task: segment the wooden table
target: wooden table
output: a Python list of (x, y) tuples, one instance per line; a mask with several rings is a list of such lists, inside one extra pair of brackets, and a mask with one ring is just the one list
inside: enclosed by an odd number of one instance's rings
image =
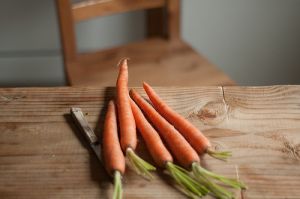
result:
[[(114, 94), (114, 88), (16, 88), (14, 89), (0, 89), (0, 197), (5, 199), (20, 198), (110, 198), (112, 192), (110, 180), (74, 125), (69, 113), (71, 107), (79, 107), (83, 109), (88, 120), (99, 135), (101, 131), (105, 104)], [(216, 172), (233, 177), (237, 176), (249, 186), (247, 191), (236, 193), (237, 198), (300, 198), (300, 86), (270, 86), (268, 87), (205, 87), (183, 88), (156, 88), (159, 94), (175, 109), (191, 121), (213, 140), (216, 147), (233, 151), (233, 157), (226, 163), (205, 156), (202, 162), (204, 166)], [(125, 198), (185, 198), (182, 194), (171, 186), (169, 178), (160, 171), (153, 182), (145, 181), (129, 170), (124, 178)], [(138, 150), (141, 155), (151, 161), (145, 149), (141, 139)], [(136, 89), (143, 93), (141, 88)]]

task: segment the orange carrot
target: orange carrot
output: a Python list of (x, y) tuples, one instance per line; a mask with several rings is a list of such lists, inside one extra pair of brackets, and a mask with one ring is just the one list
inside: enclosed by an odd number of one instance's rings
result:
[(190, 122), (182, 116), (169, 107), (158, 95), (150, 85), (144, 82), (143, 85), (144, 89), (146, 92), (149, 98), (156, 110), (174, 126), (186, 139), (197, 152), (200, 155), (204, 155), (202, 154), (207, 153), (212, 156), (216, 158), (224, 160), (231, 155), (231, 153), (226, 151), (222, 152), (217, 152), (211, 149), (211, 144), (207, 137), (205, 137), (203, 133)]
[(147, 178), (153, 178), (149, 171), (155, 170), (155, 167), (145, 161), (138, 156), (136, 154), (134, 151), (137, 145), (136, 126), (130, 103), (130, 99), (128, 91), (128, 71), (127, 58), (121, 60), (119, 64), (119, 73), (116, 84), (117, 90), (117, 101), (118, 115), (119, 123), (121, 148), (128, 158), (130, 165), (138, 174), (142, 175)]
[(106, 170), (107, 170), (109, 174), (113, 174), (114, 171), (117, 170), (123, 175), (125, 171), (125, 159), (121, 149), (118, 137), (116, 115), (114, 102), (110, 101), (108, 105), (108, 107), (104, 125), (103, 138), (103, 152)]
[(119, 68), (119, 73), (117, 81), (117, 100), (118, 114), (120, 129), (120, 137), (121, 145), (122, 149), (125, 153), (128, 148), (135, 150), (137, 144), (136, 131), (136, 127), (130, 104), (128, 90), (128, 70), (127, 59), (124, 59), (120, 61)]
[(200, 159), (198, 155), (195, 151), (180, 133), (166, 120), (147, 102), (134, 90), (132, 88), (130, 91), (130, 95), (132, 98), (141, 109), (148, 118), (157, 129), (160, 135), (164, 140), (173, 154), (181, 165), (182, 165), (186, 168), (191, 168), (191, 164), (194, 162), (200, 162)]
[(163, 138), (167, 145), (170, 150), (176, 158), (181, 165), (189, 169), (191, 168), (193, 172), (199, 181), (204, 184), (217, 196), (221, 198), (231, 198), (233, 194), (229, 192), (216, 184), (213, 183), (208, 180), (208, 177), (211, 177), (231, 186), (240, 188), (245, 186), (233, 179), (229, 179), (219, 175), (212, 173), (201, 167), (200, 162), (200, 158), (196, 152), (179, 132), (166, 120), (147, 102), (135, 91), (131, 88), (130, 93), (131, 97), (141, 109), (147, 117), (157, 129), (159, 134)]
[(161, 167), (166, 169), (170, 175), (184, 191), (188, 196), (203, 196), (207, 194), (208, 190), (196, 181), (190, 177), (188, 171), (178, 166), (173, 163), (173, 159), (171, 155), (164, 145), (158, 133), (147, 120), (144, 116), (142, 112), (132, 99), (131, 101), (131, 106), (132, 110), (136, 123), (138, 129), (145, 141), (147, 147), (152, 157), (157, 164)]
[(154, 160), (160, 167), (165, 167), (166, 163), (171, 161), (172, 163), (173, 159), (171, 155), (164, 145), (157, 132), (156, 131), (146, 119), (139, 108), (138, 107), (132, 99), (131, 102), (131, 106), (137, 127), (145, 141), (146, 145)]
[(105, 119), (103, 135), (103, 156), (106, 170), (110, 175), (114, 176), (115, 181), (114, 198), (121, 198), (122, 196), (121, 176), (124, 174), (125, 170), (125, 159), (119, 143), (117, 128), (117, 123), (115, 106), (113, 101), (109, 101), (108, 108)]

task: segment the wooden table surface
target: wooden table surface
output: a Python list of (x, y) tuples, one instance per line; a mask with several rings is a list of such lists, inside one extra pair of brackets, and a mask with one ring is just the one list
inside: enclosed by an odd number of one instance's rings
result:
[[(40, 198), (110, 198), (112, 191), (111, 179), (106, 175), (103, 168), (87, 145), (75, 126), (69, 113), (71, 107), (78, 107), (82, 108), (88, 120), (99, 136), (101, 134), (105, 104), (114, 94), (114, 88), (65, 88), (15, 88), (0, 89), (0, 198), (10, 199), (15, 198)], [(232, 177), (238, 177), (248, 185), (248, 190), (236, 193), (237, 198), (289, 198), (300, 199), (300, 86), (270, 86), (266, 87), (206, 87), (156, 88), (161, 97), (210, 137), (217, 148), (231, 150), (234, 156), (226, 163), (204, 156), (202, 164), (213, 171)], [(171, 186), (171, 180), (160, 171), (153, 182), (145, 181), (128, 169), (124, 180), (125, 198), (185, 198), (182, 194)], [(145, 150), (142, 140), (140, 140), (138, 151), (145, 159), (151, 160)], [(144, 94), (141, 88), (136, 89)]]

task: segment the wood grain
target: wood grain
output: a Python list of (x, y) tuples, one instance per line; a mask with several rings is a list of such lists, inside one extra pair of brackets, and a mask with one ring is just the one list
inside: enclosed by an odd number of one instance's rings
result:
[[(59, 88), (0, 88), (0, 196), (7, 199), (18, 198), (110, 198), (112, 191), (111, 179), (106, 175), (103, 168), (86, 144), (73, 123), (69, 114), (70, 107), (80, 107), (86, 114), (87, 119), (95, 130), (97, 135), (101, 136), (103, 117), (107, 101), (114, 96), (115, 89), (111, 87), (105, 88)], [(177, 111), (186, 117), (212, 139), (215, 147), (233, 151), (233, 156), (228, 163), (221, 162), (205, 156), (202, 161), (203, 166), (222, 174), (233, 177), (239, 176), (249, 187), (244, 193), (236, 192), (237, 198), (265, 198), (280, 199), (284, 198), (295, 199), (300, 197), (300, 174), (300, 86), (268, 86), (266, 87), (159, 87), (155, 88), (164, 100)], [(124, 178), (125, 198), (185, 198), (182, 194), (170, 186), (171, 182), (169, 178), (161, 172), (156, 175), (156, 179), (152, 182), (145, 181), (129, 170)], [(137, 152), (152, 162), (141, 139)], [(145, 96), (141, 88), (137, 88), (141, 93)]]

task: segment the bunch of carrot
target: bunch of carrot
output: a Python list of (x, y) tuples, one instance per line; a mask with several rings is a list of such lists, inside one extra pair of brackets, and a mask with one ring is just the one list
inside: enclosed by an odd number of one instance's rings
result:
[[(170, 108), (157, 94), (150, 85), (144, 83), (143, 86), (152, 104), (152, 106), (134, 90), (128, 90), (128, 70), (127, 59), (123, 59), (119, 64), (119, 75), (117, 81), (117, 86), (116, 109), (113, 101), (109, 101), (105, 122), (103, 136), (103, 154), (105, 163), (105, 167), (109, 173), (114, 176), (114, 198), (122, 198), (122, 187), (121, 178), (125, 172), (125, 160), (124, 153), (128, 161), (129, 165), (139, 174), (148, 179), (152, 179), (151, 171), (154, 171), (156, 168), (141, 158), (134, 152), (137, 144), (136, 128), (139, 130), (154, 161), (159, 167), (164, 168), (177, 184), (178, 187), (183, 193), (192, 198), (196, 198), (201, 197), (209, 193), (218, 198), (234, 198), (233, 194), (222, 186), (216, 183), (216, 181), (235, 188), (241, 189), (246, 188), (242, 182), (216, 174), (201, 167), (199, 155), (208, 154), (218, 159), (224, 160), (231, 155), (230, 152), (218, 152), (213, 150), (209, 141), (196, 127), (183, 117)], [(178, 165), (173, 162), (173, 155), (177, 161)], [(120, 142), (118, 136), (118, 125), (119, 123)]]

